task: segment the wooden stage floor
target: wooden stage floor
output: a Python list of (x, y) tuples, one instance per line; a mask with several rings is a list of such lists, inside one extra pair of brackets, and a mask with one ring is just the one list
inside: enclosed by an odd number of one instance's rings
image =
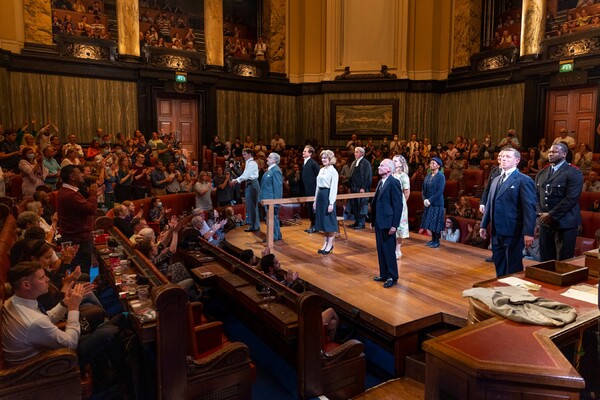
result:
[[(374, 232), (369, 228), (359, 231), (347, 228), (348, 239), (336, 238), (333, 252), (328, 255), (316, 254), (323, 244), (323, 237), (320, 233), (308, 234), (303, 231), (310, 225), (306, 219), (298, 225), (281, 227), (283, 240), (275, 242), (272, 252), (277, 255), (283, 269), (298, 271), (301, 278), (309, 283), (309, 289), (321, 295), (329, 302), (357, 318), (371, 330), (377, 332), (384, 342), (388, 342), (396, 358), (395, 367), (397, 376), (402, 376), (404, 371), (404, 356), (418, 351), (417, 335), (419, 330), (440, 322), (448, 322), (460, 326), (466, 322), (469, 307), (467, 299), (462, 298), (462, 291), (472, 287), (474, 283), (496, 277), (493, 263), (487, 263), (484, 259), (491, 255), (490, 251), (460, 244), (445, 242), (437, 249), (425, 247), (428, 237), (411, 232), (411, 237), (404, 240), (402, 247), (403, 257), (398, 261), (399, 275), (398, 285), (388, 289), (383, 288), (382, 284), (372, 280), (379, 272)], [(242, 227), (229, 232), (226, 237), (228, 244), (237, 249), (252, 249), (259, 258), (265, 246), (266, 225), (262, 223), (260, 232), (244, 232)]]

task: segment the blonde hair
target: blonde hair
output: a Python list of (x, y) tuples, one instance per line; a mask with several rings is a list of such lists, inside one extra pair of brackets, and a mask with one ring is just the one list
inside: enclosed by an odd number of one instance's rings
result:
[[(409, 169), (407, 163), (405, 159), (402, 155), (396, 155), (393, 157), (393, 161), (394, 160), (398, 159), (400, 161), (402, 170), (401, 172), (407, 173), (408, 175)], [(399, 172), (400, 171), (395, 171), (395, 172)]]
[(330, 150), (324, 150), (320, 153), (320, 157), (326, 157), (329, 159), (330, 163), (330, 165), (335, 165), (337, 160), (336, 159), (334, 152)]

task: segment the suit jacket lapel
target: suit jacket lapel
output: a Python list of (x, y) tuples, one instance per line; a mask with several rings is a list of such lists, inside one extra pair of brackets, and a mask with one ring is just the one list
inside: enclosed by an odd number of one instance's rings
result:
[[(498, 191), (497, 196), (501, 196), (510, 186), (516, 178), (516, 174), (520, 173), (516, 169), (514, 172), (510, 174), (506, 180), (501, 186)], [(500, 179), (498, 179), (498, 186), (500, 183)]]

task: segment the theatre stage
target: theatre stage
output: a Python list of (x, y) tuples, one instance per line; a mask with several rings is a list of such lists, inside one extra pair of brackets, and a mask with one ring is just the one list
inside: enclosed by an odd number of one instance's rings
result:
[[(461, 296), (463, 290), (471, 288), (474, 283), (496, 277), (493, 263), (487, 263), (483, 260), (490, 255), (490, 251), (460, 244), (444, 242), (437, 250), (425, 247), (428, 237), (411, 232), (411, 237), (404, 240), (402, 247), (403, 257), (398, 261), (399, 275), (398, 285), (386, 289), (372, 278), (379, 273), (374, 231), (368, 228), (360, 231), (347, 228), (348, 239), (336, 238), (333, 252), (327, 256), (316, 253), (323, 243), (323, 236), (318, 233), (308, 234), (303, 231), (309, 226), (308, 220), (302, 220), (300, 225), (282, 226), (283, 241), (276, 241), (272, 250), (280, 261), (282, 269), (297, 271), (302, 279), (308, 282), (309, 289), (319, 294), (346, 314), (353, 317), (368, 331), (372, 332), (394, 353), (396, 376), (404, 376), (404, 356), (418, 352), (418, 331), (444, 321), (458, 326), (465, 325), (468, 313), (468, 301)], [(244, 227), (237, 228), (226, 235), (227, 244), (238, 250), (252, 249), (259, 258), (265, 246), (266, 225), (261, 223), (261, 232), (243, 232)]]

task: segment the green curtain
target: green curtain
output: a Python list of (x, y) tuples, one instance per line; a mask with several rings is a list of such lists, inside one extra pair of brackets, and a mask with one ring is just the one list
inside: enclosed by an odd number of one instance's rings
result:
[(137, 94), (136, 82), (130, 82), (17, 72), (0, 70), (0, 91), (7, 94), (0, 108), (0, 120), (4, 127), (20, 128), (25, 120), (37, 119), (36, 129), (41, 128), (49, 118), (59, 129), (61, 140), (65, 140), (68, 134), (76, 134), (80, 143), (89, 142), (97, 128), (102, 128), (104, 132), (114, 134), (122, 132), (132, 135), (138, 125)]
[(516, 129), (521, 140), (523, 136), (522, 129), (524, 97), (524, 84), (512, 84), (496, 87), (447, 93), (405, 92), (353, 93), (307, 95), (294, 97), (290, 96), (227, 91), (217, 91), (219, 132), (222, 140), (231, 140), (236, 136), (244, 137), (249, 134), (254, 140), (261, 136), (267, 143), (276, 131), (281, 133), (288, 143), (303, 144), (307, 140), (315, 140), (333, 147), (345, 145), (345, 140), (329, 140), (330, 120), (330, 105), (332, 100), (361, 99), (365, 100), (380, 99), (399, 99), (399, 116), (395, 131), (403, 138), (409, 138), (411, 133), (416, 133), (420, 138), (427, 137), (433, 142), (445, 143), (459, 135), (464, 136), (482, 138), (485, 132), (490, 132), (496, 142), (501, 139), (509, 128)]

